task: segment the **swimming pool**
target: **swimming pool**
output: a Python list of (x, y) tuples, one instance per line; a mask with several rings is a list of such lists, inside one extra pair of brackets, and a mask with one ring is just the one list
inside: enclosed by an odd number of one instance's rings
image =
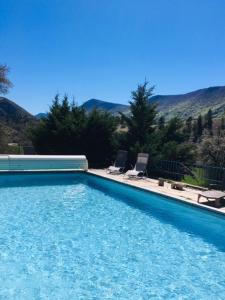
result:
[(0, 299), (136, 299), (225, 299), (225, 219), (215, 214), (174, 201), (166, 197), (143, 191), (84, 173), (70, 174), (48, 174), (0, 175)]

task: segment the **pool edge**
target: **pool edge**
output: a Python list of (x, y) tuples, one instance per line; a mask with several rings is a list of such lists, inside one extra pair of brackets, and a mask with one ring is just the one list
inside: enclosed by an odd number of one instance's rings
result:
[(144, 187), (140, 187), (132, 184), (132, 182), (123, 182), (119, 181), (116, 179), (103, 176), (104, 175), (97, 174), (92, 171), (87, 171), (86, 174), (104, 179), (108, 181), (112, 181), (117, 183), (123, 185), (133, 188), (137, 190), (147, 192), (147, 193), (159, 195), (167, 198), (173, 201), (175, 201), (179, 203), (181, 202), (186, 205), (194, 207), (198, 209), (213, 213), (223, 217), (225, 217), (225, 212), (224, 212), (212, 207), (207, 207), (204, 205), (200, 203), (190, 202), (189, 200), (182, 197), (176, 196), (172, 196), (165, 193), (159, 192), (160, 191), (151, 190), (151, 188), (148, 189)]
[(146, 192), (146, 193), (159, 195), (167, 198), (170, 200), (175, 201), (178, 203), (182, 203), (188, 206), (194, 207), (203, 211), (206, 211), (220, 216), (225, 217), (225, 212), (219, 210), (215, 208), (206, 206), (200, 203), (191, 202), (183, 197), (171, 195), (169, 195), (160, 191), (152, 190), (151, 187), (147, 188), (134, 185), (132, 181), (128, 182), (122, 182), (116, 179), (112, 178), (110, 178), (101, 174), (96, 174), (93, 170), (73, 169), (41, 169), (39, 170), (1, 170), (0, 172), (0, 176), (3, 175), (11, 175), (15, 174), (19, 175), (26, 174), (57, 174), (55, 173), (62, 174), (68, 174), (78, 173), (85, 174), (88, 176), (92, 176), (97, 177), (103, 179), (107, 181), (114, 182), (118, 184), (127, 186), (128, 187), (133, 188), (137, 190)]

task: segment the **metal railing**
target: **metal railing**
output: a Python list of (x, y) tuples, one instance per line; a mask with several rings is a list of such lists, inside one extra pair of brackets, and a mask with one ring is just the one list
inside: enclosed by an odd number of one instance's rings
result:
[(205, 165), (200, 165), (196, 164), (187, 166), (182, 163), (177, 161), (162, 160), (155, 163), (150, 168), (149, 172), (151, 176), (158, 177), (162, 177), (167, 179), (178, 180), (178, 181), (185, 180), (189, 175), (197, 185), (202, 185), (208, 187), (212, 186), (216, 188), (225, 190), (225, 168)]

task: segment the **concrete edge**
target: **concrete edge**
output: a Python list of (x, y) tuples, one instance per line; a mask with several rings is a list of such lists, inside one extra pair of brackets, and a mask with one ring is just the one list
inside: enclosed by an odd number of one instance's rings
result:
[(94, 173), (93, 171), (88, 170), (88, 172), (87, 173), (101, 178), (105, 179), (109, 181), (113, 181), (119, 184), (125, 185), (139, 190), (151, 193), (160, 195), (168, 198), (171, 200), (184, 203), (184, 204), (197, 208), (201, 210), (206, 210), (206, 211), (214, 213), (221, 216), (225, 217), (225, 212), (220, 211), (216, 208), (212, 207), (207, 207), (204, 205), (200, 203), (197, 203), (191, 202), (187, 199), (183, 197), (177, 196), (172, 196), (162, 192), (156, 191), (151, 189), (151, 187), (147, 188), (143, 187), (139, 187), (135, 185), (132, 184), (132, 182), (122, 182), (115, 179), (106, 177), (102, 175)]

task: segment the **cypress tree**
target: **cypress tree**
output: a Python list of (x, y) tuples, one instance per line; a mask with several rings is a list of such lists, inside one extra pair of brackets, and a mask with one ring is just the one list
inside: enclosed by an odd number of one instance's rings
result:
[(186, 127), (189, 132), (193, 131), (192, 130), (192, 124), (193, 118), (190, 116), (186, 121)]
[(212, 119), (212, 111), (210, 108), (205, 116), (205, 128), (209, 130), (212, 135), (213, 120)]
[(197, 121), (197, 136), (200, 137), (201, 137), (203, 130), (202, 117), (203, 116), (199, 115)]
[(185, 125), (183, 130), (184, 136), (185, 134), (185, 139), (188, 140), (189, 140), (192, 134), (192, 124), (193, 120), (191, 116), (186, 120)]
[(163, 116), (161, 116), (158, 121), (158, 126), (159, 130), (161, 130), (165, 128), (165, 117)]
[(225, 120), (223, 116), (221, 119), (221, 130), (224, 130), (225, 128)]
[(153, 93), (154, 86), (148, 88), (148, 83), (146, 82), (143, 84), (138, 86), (137, 90), (132, 92), (132, 101), (128, 102), (130, 103), (131, 116), (127, 116), (122, 113), (120, 114), (126, 123), (128, 128), (128, 143), (130, 146), (137, 145), (139, 149), (136, 150), (141, 151), (148, 144), (151, 135), (155, 129), (154, 124), (155, 126), (155, 118), (157, 113), (156, 109), (156, 105), (152, 103), (150, 99)]
[(194, 121), (192, 129), (193, 133), (193, 142), (197, 142), (198, 138), (198, 128), (197, 121)]

